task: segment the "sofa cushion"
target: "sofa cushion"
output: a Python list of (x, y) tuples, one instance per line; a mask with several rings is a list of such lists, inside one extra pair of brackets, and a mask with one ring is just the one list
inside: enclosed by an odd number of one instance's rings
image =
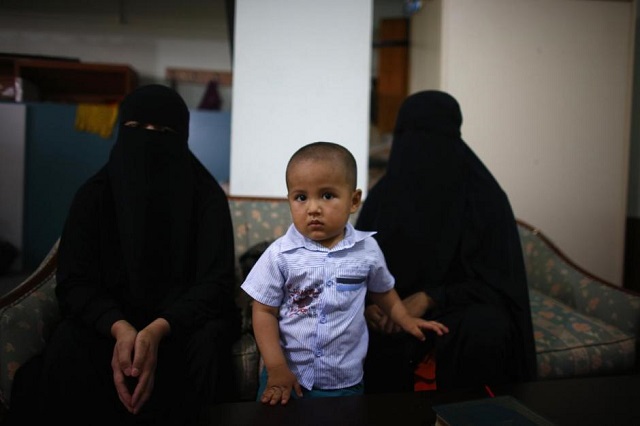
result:
[(533, 321), (534, 333), (537, 358), (538, 378), (543, 379), (617, 373), (631, 369), (635, 363), (635, 351), (636, 339), (634, 335), (623, 331), (596, 318), (584, 315), (557, 300), (534, 289), (529, 290)]

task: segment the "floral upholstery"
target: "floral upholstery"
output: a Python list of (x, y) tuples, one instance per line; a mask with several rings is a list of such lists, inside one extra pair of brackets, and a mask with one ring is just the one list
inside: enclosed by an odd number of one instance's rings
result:
[(536, 350), (537, 354), (538, 378), (545, 379), (617, 373), (628, 371), (636, 366), (638, 338), (640, 331), (640, 295), (613, 285), (586, 272), (566, 258), (542, 233), (524, 222), (519, 221), (519, 230), (528, 278)]
[(55, 264), (58, 242), (56, 242), (48, 254), (37, 269), (18, 287), (0, 299), (0, 400), (3, 408), (7, 408), (11, 393), (11, 387), (14, 375), (19, 366), (33, 355), (38, 353), (44, 348), (46, 341), (59, 318), (59, 313), (54, 291), (56, 283), (55, 272)]
[(532, 289), (530, 290), (531, 306), (534, 313), (533, 322), (537, 359), (538, 377), (542, 379), (590, 375), (594, 373), (615, 373), (632, 369), (635, 362), (635, 347), (636, 337), (598, 319), (583, 314), (555, 299)]
[[(263, 241), (272, 241), (285, 233), (291, 222), (291, 217), (288, 204), (281, 199), (259, 199), (234, 197), (230, 197), (229, 202), (234, 232), (234, 239), (236, 256), (236, 260), (251, 247)], [(239, 267), (239, 263), (235, 266)]]

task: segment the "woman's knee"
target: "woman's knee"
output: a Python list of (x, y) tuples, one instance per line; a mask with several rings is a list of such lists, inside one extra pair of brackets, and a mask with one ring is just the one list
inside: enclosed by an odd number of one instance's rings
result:
[(513, 326), (507, 311), (492, 305), (481, 304), (468, 306), (456, 312), (450, 316), (449, 321), (445, 321), (451, 332), (440, 341), (447, 346), (453, 345), (458, 350), (481, 351), (502, 351), (510, 342)]

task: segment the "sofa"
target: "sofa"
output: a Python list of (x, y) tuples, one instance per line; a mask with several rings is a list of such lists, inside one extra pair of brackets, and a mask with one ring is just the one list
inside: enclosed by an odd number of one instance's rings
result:
[(546, 236), (538, 229), (523, 220), (517, 219), (527, 276), (533, 324), (537, 363), (537, 376), (539, 380), (621, 373), (637, 371), (640, 357), (640, 294), (614, 285), (587, 271), (572, 261)]
[[(539, 230), (522, 220), (517, 220), (529, 284), (539, 380), (607, 374), (616, 374), (636, 371), (640, 325), (640, 295), (611, 284), (586, 271), (571, 261)], [(38, 268), (24, 281), (13, 290), (0, 298), (0, 408), (6, 409), (10, 404), (12, 380), (16, 371), (28, 358), (42, 350), (59, 317), (54, 295), (57, 247), (57, 241)], [(287, 199), (241, 197), (229, 196), (229, 203), (234, 230), (236, 258), (237, 302), (243, 313), (243, 334), (233, 347), (237, 388), (235, 392), (237, 401), (254, 400), (256, 395), (260, 357), (252, 332), (250, 301), (239, 287), (245, 275), (266, 245), (284, 233), (291, 222)]]

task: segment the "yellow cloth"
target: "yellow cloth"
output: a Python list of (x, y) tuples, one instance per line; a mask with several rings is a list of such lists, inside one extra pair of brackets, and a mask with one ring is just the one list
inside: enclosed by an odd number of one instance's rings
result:
[(99, 134), (102, 138), (110, 138), (112, 134), (114, 125), (118, 115), (118, 104), (86, 104), (82, 103), (77, 106), (75, 125), (76, 130)]

